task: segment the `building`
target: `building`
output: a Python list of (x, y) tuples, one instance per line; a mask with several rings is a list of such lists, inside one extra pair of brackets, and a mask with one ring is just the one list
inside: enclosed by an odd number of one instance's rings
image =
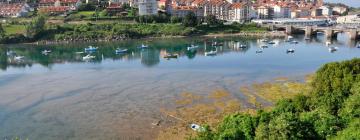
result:
[(226, 1), (220, 0), (209, 0), (208, 2), (203, 5), (204, 11), (204, 16), (213, 15), (218, 19), (223, 20), (229, 20), (229, 12), (231, 5), (232, 4)]
[(241, 23), (247, 21), (249, 21), (251, 18), (251, 5), (248, 3), (233, 3), (231, 6), (229, 14), (230, 18), (229, 16), (229, 21), (237, 22)]
[(272, 8), (274, 8), (274, 18), (290, 18), (291, 16), (291, 11), (289, 6), (285, 5), (276, 5)]
[(274, 8), (267, 6), (261, 6), (257, 8), (257, 18), (260, 19), (273, 19), (274, 17)]
[(81, 2), (80, 0), (40, 0), (38, 6), (38, 10), (45, 13), (58, 14), (63, 14), (67, 12), (77, 10), (78, 7), (80, 6)]
[(1, 3), (0, 6), (0, 17), (22, 17), (27, 16), (31, 9), (29, 5), (25, 3)]
[(332, 7), (328, 6), (322, 6), (318, 8), (322, 9), (322, 16), (331, 16), (333, 12)]
[(158, 12), (158, 5), (156, 0), (140, 0), (138, 1), (139, 15), (154, 15), (158, 13), (157, 10)]
[(342, 16), (338, 17), (336, 21), (338, 23), (336, 24), (341, 24), (356, 25), (360, 25), (360, 14), (356, 14), (358, 15), (354, 15)]
[(334, 6), (333, 9), (333, 14), (336, 15), (341, 15), (345, 14), (348, 10), (348, 8), (343, 6)]
[(180, 17), (184, 17), (191, 12), (192, 12), (198, 17), (203, 17), (204, 13), (204, 12), (203, 8), (199, 7), (191, 6), (177, 6), (172, 8), (172, 16)]

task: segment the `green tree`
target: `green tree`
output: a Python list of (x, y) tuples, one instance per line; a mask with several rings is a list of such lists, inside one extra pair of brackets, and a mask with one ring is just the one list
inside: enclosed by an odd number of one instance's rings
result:
[(5, 30), (3, 28), (2, 24), (0, 24), (0, 43), (4, 37), (5, 39)]
[(217, 26), (222, 24), (221, 21), (216, 18), (216, 16), (212, 15), (207, 15), (205, 18), (205, 23), (206, 21), (207, 25), (213, 26)]
[(46, 20), (44, 16), (40, 15), (33, 19), (31, 23), (26, 26), (26, 36), (30, 38), (36, 38), (39, 34), (45, 30), (45, 24)]
[(183, 21), (183, 25), (189, 27), (193, 27), (197, 25), (197, 19), (196, 15), (192, 12), (190, 12), (184, 17)]

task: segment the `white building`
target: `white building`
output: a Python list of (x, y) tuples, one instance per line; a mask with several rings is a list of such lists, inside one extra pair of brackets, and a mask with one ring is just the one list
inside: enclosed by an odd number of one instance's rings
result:
[(279, 5), (275, 5), (274, 8), (274, 18), (290, 18), (291, 16), (291, 12), (290, 7), (286, 6)]
[(251, 16), (251, 6), (249, 4), (245, 3), (233, 3), (231, 6), (229, 13), (229, 21), (240, 22), (238, 23), (244, 22), (250, 20)]
[(158, 7), (157, 7), (158, 5), (156, 0), (140, 0), (138, 1), (139, 15), (153, 15), (157, 14)]
[(327, 6), (322, 6), (318, 9), (322, 9), (322, 15), (325, 16), (331, 16), (333, 11), (331, 7)]
[(360, 25), (360, 14), (356, 15), (354, 15), (342, 16), (338, 17), (336, 21), (338, 25), (339, 24), (347, 24), (356, 25)]
[(256, 18), (261, 19), (270, 19), (274, 18), (274, 8), (266, 6), (261, 6), (257, 8), (257, 15), (258, 17)]

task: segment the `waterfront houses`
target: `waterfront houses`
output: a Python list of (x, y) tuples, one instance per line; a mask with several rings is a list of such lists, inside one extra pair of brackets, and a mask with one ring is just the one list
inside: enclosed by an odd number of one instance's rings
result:
[(41, 12), (51, 14), (55, 14), (55, 15), (59, 14), (63, 14), (67, 12), (76, 10), (79, 6), (80, 6), (81, 2), (80, 0), (40, 0), (38, 6), (38, 10)]
[(30, 8), (28, 4), (23, 2), (19, 3), (0, 3), (0, 17), (22, 17), (27, 16), (29, 12), (33, 10), (34, 9)]

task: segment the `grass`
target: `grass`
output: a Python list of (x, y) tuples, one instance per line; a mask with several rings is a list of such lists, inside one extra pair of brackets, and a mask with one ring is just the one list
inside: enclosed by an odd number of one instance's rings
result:
[(25, 30), (25, 25), (6, 25), (5, 24), (4, 29), (7, 35), (16, 34), (24, 34), (26, 29)]

